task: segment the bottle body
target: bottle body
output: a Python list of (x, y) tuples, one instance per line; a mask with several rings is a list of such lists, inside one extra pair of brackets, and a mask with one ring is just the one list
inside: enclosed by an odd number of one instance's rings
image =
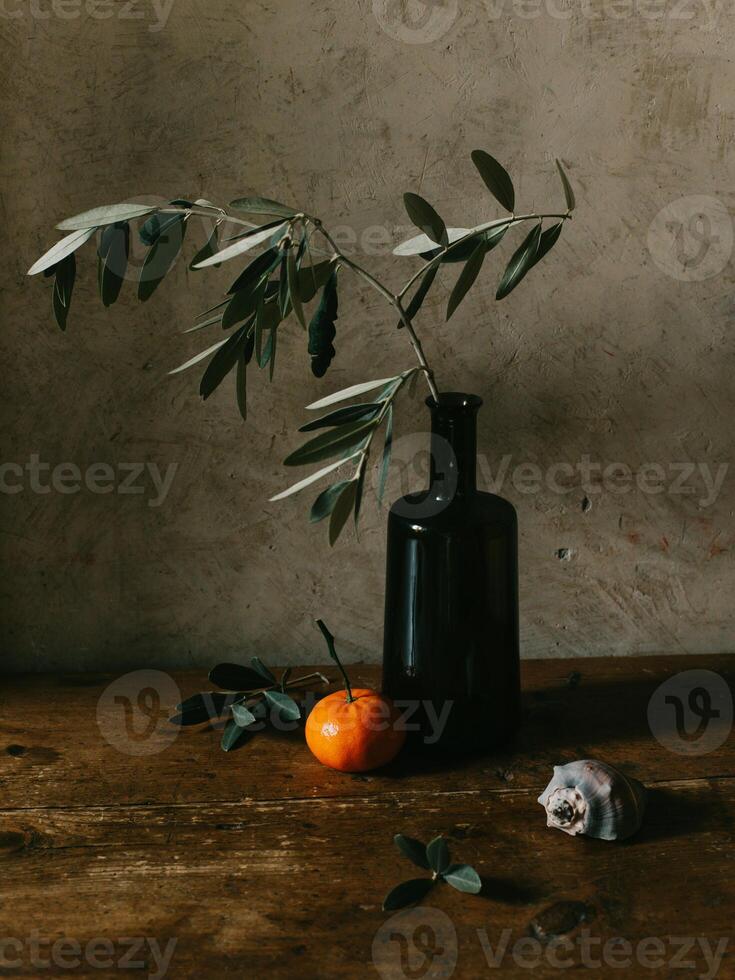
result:
[(503, 744), (513, 735), (520, 721), (520, 683), (518, 609), (517, 519), (514, 506), (496, 495), (476, 491), (475, 416), (481, 400), (453, 393), (432, 404), (431, 485), (425, 493), (406, 496), (395, 502), (389, 513), (383, 669), (383, 691), (398, 702), (410, 702), (408, 725), (419, 725), (413, 743), (465, 752)]

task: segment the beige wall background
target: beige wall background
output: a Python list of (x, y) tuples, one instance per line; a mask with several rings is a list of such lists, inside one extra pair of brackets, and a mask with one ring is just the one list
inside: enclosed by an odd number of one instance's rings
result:
[[(2, 271), (3, 463), (110, 463), (177, 468), (169, 493), (158, 507), (149, 469), (140, 494), (33, 492), (29, 475), (3, 470), (2, 668), (13, 671), (191, 665), (257, 653), (273, 663), (324, 659), (313, 617), (325, 617), (349, 659), (378, 660), (381, 650), (385, 517), (369, 494), (359, 544), (350, 532), (330, 551), (324, 527), (306, 522), (312, 494), (272, 505), (267, 499), (293, 479), (280, 462), (298, 443), (304, 405), (332, 390), (412, 365), (412, 353), (380, 298), (344, 274), (336, 358), (325, 380), (313, 379), (299, 326), (282, 329), (275, 381), (251, 370), (249, 423), (238, 417), (231, 378), (203, 405), (197, 395), (199, 372), (168, 378), (166, 372), (217, 338), (211, 331), (181, 336), (197, 314), (218, 301), (236, 267), (193, 274), (182, 259), (148, 304), (137, 304), (133, 282), (109, 311), (97, 299), (93, 248), (83, 249), (68, 331), (62, 335), (50, 315), (50, 282), (26, 278), (26, 269), (56, 239), (55, 223), (90, 207), (126, 199), (201, 196), (223, 203), (251, 191), (307, 206), (357, 241), (353, 254), (390, 283), (399, 284), (415, 267), (396, 265), (378, 238), (398, 242), (407, 224), (400, 197), (408, 189), (424, 194), (451, 224), (466, 225), (499, 214), (468, 159), (472, 148), (486, 148), (512, 171), (523, 209), (563, 204), (552, 158), (563, 157), (578, 196), (578, 212), (554, 251), (514, 294), (496, 306), (493, 293), (513, 243), (492, 254), (477, 286), (448, 325), (443, 310), (458, 268), (443, 272), (418, 324), (443, 386), (480, 393), (485, 401), (480, 423), (481, 479), (508, 462), (503, 492), (518, 507), (521, 531), (522, 641), (525, 658), (732, 651), (734, 474), (726, 471), (718, 493), (707, 492), (702, 467), (715, 479), (732, 456), (734, 351), (732, 236), (735, 12), (716, 0), (527, 0), (326, 3), (322, 0), (123, 2), (119, 0), (7, 0), (3, 10)], [(515, 468), (523, 463), (575, 466), (586, 457), (604, 467), (615, 461), (631, 468), (632, 489), (619, 493), (560, 470), (565, 492), (529, 492)], [(407, 440), (428, 426), (422, 396), (402, 402), (397, 435)], [(663, 492), (642, 492), (636, 481), (652, 482), (649, 462), (664, 467)], [(672, 492), (676, 463), (695, 465), (685, 493)], [(185, 255), (189, 258), (205, 231), (192, 225)], [(388, 497), (402, 491), (396, 470)]]

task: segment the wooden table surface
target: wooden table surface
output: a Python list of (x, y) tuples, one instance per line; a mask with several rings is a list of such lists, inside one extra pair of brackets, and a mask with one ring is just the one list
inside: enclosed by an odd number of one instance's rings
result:
[[(268, 978), (409, 977), (555, 976), (574, 967), (595, 976), (735, 976), (735, 756), (731, 732), (722, 745), (700, 755), (695, 742), (684, 755), (674, 729), (659, 742), (648, 724), (648, 702), (661, 683), (685, 670), (714, 671), (733, 689), (735, 656), (524, 662), (525, 727), (513, 750), (451, 764), (403, 755), (386, 770), (357, 777), (325, 769), (309, 754), (301, 732), (259, 735), (229, 755), (219, 749), (219, 735), (211, 730), (172, 732), (156, 697), (140, 689), (155, 688), (164, 706), (209, 686), (202, 673), (77, 676), (29, 676), (4, 679), (0, 699), (0, 975), (41, 977), (52, 975), (124, 976), (128, 966), (136, 976)], [(537, 797), (550, 778), (553, 764), (599, 757), (645, 782), (651, 791), (644, 827), (626, 843), (574, 838), (547, 828)], [(398, 832), (425, 840), (442, 833), (449, 838), (454, 859), (475, 866), (485, 881), (481, 896), (464, 895), (445, 885), (437, 886), (421, 907), (394, 916), (381, 912), (381, 900), (394, 884), (422, 873), (396, 852), (392, 839)], [(354, 664), (349, 671), (356, 686), (377, 685), (378, 669)], [(657, 718), (666, 718), (663, 692), (658, 692)]]

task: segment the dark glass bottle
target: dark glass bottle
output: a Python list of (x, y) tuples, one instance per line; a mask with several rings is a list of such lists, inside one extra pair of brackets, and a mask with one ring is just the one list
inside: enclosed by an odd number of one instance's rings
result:
[(431, 412), (430, 486), (425, 492), (405, 496), (394, 503), (389, 514), (388, 531), (383, 670), (383, 691), (397, 701), (421, 702), (407, 722), (421, 725), (413, 744), (466, 752), (500, 745), (511, 737), (520, 722), (520, 682), (518, 614), (517, 520), (514, 507), (505, 499), (476, 489), (476, 417), (483, 400), (473, 395), (448, 393), (426, 400)]

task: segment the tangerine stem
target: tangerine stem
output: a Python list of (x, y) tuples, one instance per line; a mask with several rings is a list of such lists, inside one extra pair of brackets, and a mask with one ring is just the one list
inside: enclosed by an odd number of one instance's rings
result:
[(317, 620), (316, 622), (327, 644), (330, 656), (336, 663), (342, 675), (344, 682), (347, 702), (351, 702), (355, 700), (353, 696), (348, 676), (336, 653), (334, 637), (328, 629), (322, 620)]

